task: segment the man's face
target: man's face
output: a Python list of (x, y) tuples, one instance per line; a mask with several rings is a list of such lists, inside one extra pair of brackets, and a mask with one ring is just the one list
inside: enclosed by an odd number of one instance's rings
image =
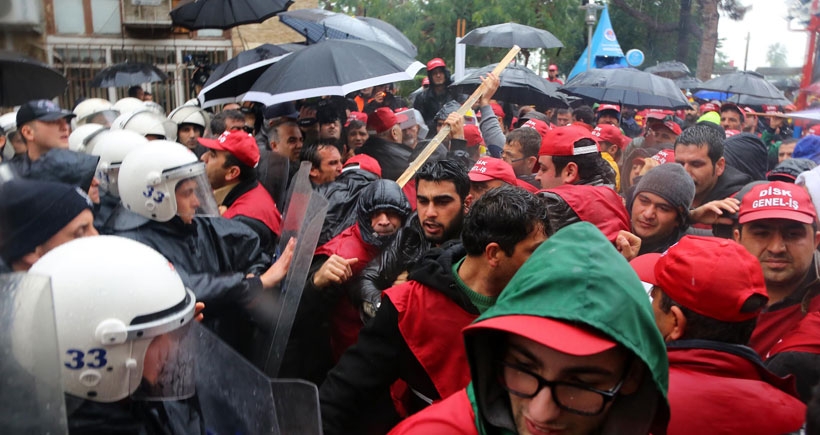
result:
[(733, 110), (726, 110), (720, 113), (721, 117), (721, 126), (726, 130), (735, 130), (740, 131), (742, 127), (741, 124), (740, 114)]
[(205, 171), (212, 188), (215, 190), (225, 186), (227, 183), (226, 176), (229, 170), (224, 167), (228, 153), (227, 151), (208, 149), (199, 159), (205, 163)]
[(426, 239), (435, 245), (459, 236), (464, 213), (463, 203), (456, 190), (455, 184), (451, 181), (445, 181), (437, 182), (433, 181), (419, 180), (417, 188), (417, 207), (418, 217), (424, 231)]
[(30, 147), (32, 143), (37, 145), (44, 153), (51, 149), (58, 148), (68, 149), (68, 139), (70, 132), (69, 125), (65, 117), (54, 121), (33, 121), (26, 125), (31, 128), (30, 129), (26, 138)]
[(619, 125), (619, 121), (616, 112), (612, 111), (603, 111), (600, 115), (597, 124), (599, 125), (604, 124), (608, 124), (612, 125), (617, 126)]
[(678, 136), (671, 130), (669, 129), (661, 123), (655, 123), (649, 130), (650, 135), (646, 137), (652, 136), (652, 146), (659, 144), (674, 144)]
[(792, 154), (797, 143), (784, 143), (779, 146), (778, 152), (778, 161), (779, 163), (792, 157)]
[(332, 122), (319, 124), (320, 128), (319, 135), (320, 139), (334, 139), (338, 140), (341, 136), (341, 124), (339, 120), (335, 120)]
[(522, 147), (520, 142), (513, 140), (513, 141), (506, 143), (503, 148), (502, 157), (503, 160), (511, 165), (516, 176), (520, 176), (529, 174), (532, 172), (532, 168), (528, 167), (527, 160), (524, 156)]
[(667, 201), (661, 197), (653, 193), (647, 192), (640, 192), (636, 197), (633, 203), (631, 213), (631, 218), (632, 232), (639, 237), (645, 242), (662, 240), (671, 234), (678, 227), (677, 212), (673, 206)]
[(651, 303), (656, 324), (662, 336), (667, 341), (671, 340), (669, 337), (675, 325), (675, 317), (669, 313), (663, 311), (661, 307), (662, 293), (662, 289), (658, 286), (653, 286), (653, 287), (650, 293)]
[(91, 210), (85, 209), (49, 239), (42, 245), (43, 250), (42, 255), (63, 244), (79, 238), (99, 235), (93, 224), (94, 217)]
[(298, 162), (300, 153), (304, 142), (301, 130), (296, 125), (282, 125), (278, 127), (278, 132), (279, 142), (272, 143), (272, 147), (274, 151), (287, 158), (292, 162)]
[(632, 186), (636, 185), (635, 184), (635, 179), (638, 177), (645, 164), (646, 163), (640, 162), (642, 163), (633, 163), (630, 170), (629, 177), (629, 184)]
[(347, 144), (349, 149), (354, 150), (362, 146), (366, 142), (369, 137), (368, 133), (365, 126), (363, 126), (357, 129), (349, 129), (347, 135)]
[(684, 168), (693, 180), (696, 188), (696, 197), (701, 196), (711, 191), (718, 179), (723, 172), (724, 159), (721, 157), (717, 164), (713, 164), (708, 155), (708, 145), (704, 144), (702, 146), (694, 145), (679, 145), (675, 145), (675, 161), (684, 166)]
[(756, 116), (746, 113), (745, 119), (743, 127), (743, 131), (748, 132), (755, 132), (757, 128), (758, 120)]
[(505, 252), (494, 274), (496, 278), (507, 283), (524, 263), (532, 254), (547, 238), (543, 225), (538, 223), (525, 239), (516, 244), (512, 255), (507, 257)]
[(810, 225), (787, 219), (761, 219), (743, 224), (740, 231), (735, 230), (735, 240), (745, 247), (750, 253), (758, 258), (762, 267), (767, 286), (772, 288), (783, 287), (787, 288), (798, 285), (805, 276), (812, 264), (814, 252), (820, 240), (820, 233), (814, 231)]
[[(579, 384), (600, 390), (610, 390), (618, 384), (626, 370), (627, 359), (623, 350), (617, 347), (598, 354), (586, 356), (577, 356), (566, 354), (516, 335), (509, 335), (509, 347), (503, 359), (504, 362), (531, 372), (549, 381), (561, 381)], [(545, 387), (538, 392), (535, 397), (528, 399), (509, 393), (510, 404), (518, 435), (563, 434), (592, 434), (597, 433), (606, 417), (612, 402), (608, 403), (600, 414), (593, 416), (580, 415), (559, 408), (549, 388)], [(513, 368), (503, 368), (503, 377), (510, 386), (514, 382), (519, 382), (527, 376)]]
[(192, 124), (187, 124), (187, 123), (179, 126), (178, 130), (177, 141), (185, 146), (190, 149), (194, 149), (198, 144), (197, 139), (201, 137), (201, 131), (199, 127)]
[(432, 85), (444, 85), (446, 77), (444, 70), (444, 68), (440, 67), (434, 69), (431, 73)]
[(371, 228), (380, 236), (387, 236), (395, 234), (402, 225), (402, 218), (395, 210), (378, 210), (371, 216)]
[(318, 154), (320, 155), (321, 161), (319, 168), (311, 168), (310, 175), (311, 180), (316, 184), (326, 184), (335, 180), (341, 172), (342, 168), (341, 156), (338, 149), (334, 146), (325, 146), (319, 149)]
[(403, 144), (414, 149), (418, 142), (418, 137), (419, 127), (418, 125), (414, 125), (402, 130), (402, 140)]
[(539, 166), (538, 171), (535, 177), (540, 183), (542, 189), (549, 189), (565, 184), (561, 174), (557, 172), (552, 160), (552, 156), (539, 156), (538, 158)]
[(242, 120), (229, 118), (225, 118), (225, 130), (228, 131), (240, 130), (244, 130), (245, 122)]
[(556, 120), (557, 126), (564, 126), (568, 125), (572, 122), (572, 118), (571, 114), (567, 112), (568, 113), (558, 113), (556, 116)]
[(200, 204), (199, 198), (197, 197), (196, 190), (197, 184), (195, 180), (189, 179), (178, 183), (175, 189), (175, 196), (177, 207), (177, 216), (179, 216), (184, 223), (191, 224)]
[(548, 72), (548, 77), (552, 79), (554, 79), (556, 78), (558, 74), (558, 70), (556, 69), (549, 69)]

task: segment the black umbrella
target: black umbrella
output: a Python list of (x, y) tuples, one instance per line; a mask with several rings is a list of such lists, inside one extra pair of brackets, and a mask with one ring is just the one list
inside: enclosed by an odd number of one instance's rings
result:
[(36, 99), (50, 99), (63, 94), (67, 85), (67, 80), (62, 74), (41, 62), (24, 56), (18, 53), (9, 51), (0, 51), (0, 106), (5, 107), (20, 105), (28, 101)]
[(385, 32), (395, 41), (403, 47), (405, 52), (414, 57), (418, 55), (417, 47), (399, 30), (391, 24), (377, 18), (356, 16), (356, 18), (375, 28), (379, 29)]
[[(559, 93), (556, 85), (546, 80), (525, 66), (515, 64), (511, 64), (500, 73), (500, 85), (493, 98), (507, 102), (524, 105), (533, 105), (540, 110), (555, 106), (568, 107), (563, 94)], [(470, 73), (451, 85), (460, 93), (471, 95), (481, 83), (481, 76), (485, 76), (495, 68), (497, 64), (491, 64)]]
[(750, 106), (757, 110), (761, 110), (763, 105), (769, 105), (786, 106), (793, 103), (785, 97), (777, 98), (766, 98), (737, 94), (728, 96), (727, 98), (720, 98), (719, 100), (733, 103), (744, 106)]
[(601, 103), (623, 104), (640, 108), (665, 108), (674, 109), (690, 107), (689, 102), (672, 80), (631, 68), (620, 68), (616, 69), (595, 69), (583, 72), (575, 76), (558, 90), (584, 99), (592, 103), (596, 102)]
[(723, 75), (707, 81), (696, 87), (695, 90), (706, 90), (745, 95), (764, 98), (775, 99), (781, 99), (785, 98), (782, 92), (764, 78), (764, 76), (758, 73), (750, 71), (742, 71)]
[(190, 30), (207, 29), (228, 29), (245, 24), (260, 23), (288, 9), (294, 1), (288, 0), (191, 0), (174, 8), (170, 13), (173, 24)]
[(205, 108), (212, 106), (236, 101), (244, 95), (268, 67), (292, 51), (292, 49), (270, 44), (263, 44), (255, 48), (244, 51), (227, 61), (217, 66), (214, 70), (198, 95), (201, 107)]
[(677, 85), (679, 89), (691, 89), (699, 86), (702, 82), (701, 80), (695, 77), (686, 76), (680, 78), (674, 79), (675, 84)]
[(503, 23), (474, 29), (468, 33), (461, 39), (459, 43), (472, 46), (493, 47), (510, 48), (516, 45), (522, 48), (561, 48), (564, 46), (561, 41), (548, 31), (525, 25), (514, 23)]
[(686, 77), (690, 74), (690, 70), (684, 63), (677, 61), (667, 61), (656, 64), (657, 65), (644, 69), (645, 72), (672, 79), (678, 79)]
[(130, 62), (126, 61), (104, 69), (95, 75), (95, 76), (89, 84), (94, 87), (127, 87), (139, 85), (143, 83), (159, 82), (168, 80), (167, 75), (154, 66), (149, 64), (136, 62)]
[[(328, 39), (349, 39), (381, 42), (403, 52), (412, 57), (417, 56), (417, 49), (401, 32), (394, 28), (390, 30), (385, 30), (386, 26), (393, 27), (384, 21), (377, 25), (373, 24), (372, 19), (362, 20), (342, 13), (338, 13), (316, 8), (317, 9), (300, 9), (286, 12), (279, 14), (279, 21), (306, 37), (308, 43), (314, 43)], [(396, 34), (401, 35), (400, 39)]]
[(307, 98), (328, 95), (344, 95), (363, 88), (405, 80), (411, 80), (424, 65), (400, 51), (378, 42), (355, 40), (326, 40), (289, 55), (267, 69), (246, 94), (243, 100), (260, 102), (267, 105)]

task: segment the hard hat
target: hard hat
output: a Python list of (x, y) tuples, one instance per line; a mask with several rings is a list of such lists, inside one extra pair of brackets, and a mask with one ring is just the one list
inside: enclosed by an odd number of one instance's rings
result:
[(128, 130), (113, 130), (100, 135), (96, 145), (93, 149), (92, 154), (100, 157), (97, 167), (96, 176), (99, 182), (99, 188), (100, 192), (104, 192), (119, 198), (119, 193), (118, 176), (120, 167), (125, 157), (130, 151), (149, 142), (145, 137), (135, 132)]
[(144, 136), (153, 136), (171, 141), (175, 141), (177, 137), (177, 125), (163, 116), (155, 112), (148, 109), (144, 109), (134, 112), (124, 113), (115, 119), (111, 127), (112, 130), (123, 129), (134, 131)]
[(90, 123), (96, 123), (108, 127), (111, 123), (121, 112), (115, 109), (113, 104), (107, 100), (99, 98), (90, 98), (81, 102), (75, 107), (73, 112), (76, 116), (75, 121), (77, 127)]
[(102, 132), (108, 131), (108, 128), (100, 124), (92, 123), (81, 125), (74, 129), (69, 136), (69, 149), (76, 152), (91, 154), (98, 138)]
[(0, 116), (0, 128), (2, 128), (6, 135), (17, 130), (16, 117), (17, 111), (12, 111), (14, 112), (7, 113)]
[(142, 100), (132, 97), (126, 97), (114, 102), (113, 109), (117, 110), (121, 114), (123, 114), (145, 109), (145, 106)]
[(208, 126), (210, 122), (210, 117), (207, 112), (196, 106), (186, 104), (178, 107), (171, 112), (168, 116), (168, 119), (179, 125), (186, 123), (200, 126), (204, 131)]

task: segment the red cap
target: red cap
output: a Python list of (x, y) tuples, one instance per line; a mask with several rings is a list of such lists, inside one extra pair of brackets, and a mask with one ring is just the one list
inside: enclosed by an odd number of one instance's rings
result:
[(803, 188), (794, 184), (778, 181), (756, 185), (747, 193), (743, 197), (738, 215), (740, 224), (763, 219), (782, 219), (793, 220), (805, 224), (811, 224), (816, 219), (816, 212), (809, 195)]
[(362, 169), (372, 173), (376, 175), (380, 178), (382, 177), (382, 173), (380, 165), (376, 159), (366, 154), (356, 154), (345, 162), (343, 168), (347, 168), (355, 165)]
[(474, 147), (484, 143), (484, 140), (478, 126), (473, 124), (469, 124), (464, 126), (464, 133), (466, 142), (468, 147)]
[[(673, 149), (664, 149), (655, 154), (650, 158), (654, 160), (660, 164), (675, 163), (675, 155)], [(644, 163), (644, 158), (640, 157), (633, 158), (633, 164), (638, 163)]]
[(654, 276), (639, 276), (643, 280), (660, 287), (667, 296), (679, 304), (701, 315), (724, 322), (741, 322), (755, 318), (764, 304), (752, 311), (741, 312), (743, 306), (750, 297), (758, 295), (768, 298), (763, 272), (758, 259), (740, 244), (728, 239), (697, 236), (686, 236), (655, 259)]
[(599, 139), (599, 142), (603, 141), (612, 144), (617, 145), (619, 149), (623, 150), (630, 141), (630, 139), (622, 134), (619, 128), (610, 124), (599, 124), (592, 130), (591, 134)]
[(785, 112), (789, 112), (796, 111), (797, 109), (797, 107), (793, 104), (786, 104), (788, 105), (784, 106), (784, 110)]
[(368, 119), (368, 115), (366, 113), (358, 112), (350, 112), (350, 113), (344, 126), (347, 127), (350, 123), (350, 122), (355, 120), (360, 121), (366, 124), (367, 124)]
[(429, 82), (430, 82), (428, 77), (424, 77), (422, 80), (422, 86), (429, 86)]
[(613, 189), (603, 186), (579, 185), (563, 185), (545, 190), (561, 197), (572, 209), (582, 221), (593, 223), (606, 236), (609, 241), (614, 243), (621, 230), (630, 231), (631, 227), (630, 218), (622, 199)]
[(427, 64), (427, 71), (430, 71), (436, 68), (442, 67), (446, 68), (446, 65), (443, 59), (439, 58), (432, 58)]
[(499, 180), (512, 185), (516, 185), (516, 177), (510, 164), (498, 158), (486, 157), (481, 157), (470, 170), (468, 174), (470, 181), (477, 182), (481, 182), (493, 180)]
[(762, 105), (762, 109), (765, 114), (774, 114), (779, 113), (779, 109), (777, 105)]
[(651, 108), (646, 110), (645, 116), (647, 119), (651, 119), (664, 120), (668, 116), (676, 114), (672, 110), (664, 109)]
[(744, 111), (744, 115), (747, 116), (751, 115), (755, 115), (755, 110), (748, 106), (745, 106), (741, 109)]
[(389, 107), (380, 107), (368, 116), (367, 127), (368, 129), (373, 130), (378, 134), (387, 131), (397, 124), (398, 124), (407, 120), (406, 116), (402, 114), (397, 115)]
[(661, 253), (647, 253), (639, 256), (630, 261), (630, 265), (634, 270), (642, 282), (650, 285), (651, 286), (656, 285), (655, 272), (654, 272), (656, 263), (661, 256)]
[(225, 151), (231, 154), (244, 164), (253, 168), (257, 166), (260, 159), (260, 154), (258, 146), (253, 136), (246, 132), (239, 130), (227, 130), (215, 139), (198, 138), (198, 142), (203, 146), (210, 149)]
[(607, 110), (613, 110), (619, 113), (620, 113), (621, 109), (618, 105), (610, 104), (602, 104), (597, 108), (596, 112), (601, 112)]
[(491, 102), (490, 105), (492, 108), (494, 114), (499, 118), (504, 118), (505, 114), (501, 105), (495, 102)]
[[(552, 129), (543, 137), (539, 155), (556, 156), (568, 156), (598, 153), (599, 149), (597, 142), (597, 138), (591, 134), (589, 130), (583, 127), (575, 125), (570, 125)], [(582, 139), (591, 139), (595, 144), (584, 147), (575, 148), (574, 144)]]
[(550, 130), (549, 125), (542, 121), (537, 119), (529, 119), (523, 124), (522, 124), (520, 128), (531, 128), (535, 130), (541, 136), (542, 140), (547, 134)]
[(673, 121), (669, 120), (668, 120), (661, 123), (655, 125), (656, 127), (660, 127), (661, 125), (669, 130), (678, 137), (682, 132), (680, 125)]
[(597, 331), (587, 328), (583, 328), (560, 320), (530, 315), (505, 315), (482, 320), (463, 329), (464, 334), (488, 330), (499, 331), (518, 335), (563, 353), (578, 356), (594, 355), (606, 351), (615, 347), (617, 343)]
[(699, 110), (700, 114), (702, 115), (708, 112), (714, 111), (715, 112), (719, 112), (720, 106), (714, 103), (705, 103), (700, 105)]
[(728, 138), (736, 135), (742, 133), (738, 130), (730, 129), (726, 129), (728, 130), (725, 130), (725, 137)]
[(808, 135), (820, 135), (820, 124), (818, 124), (813, 126), (808, 129)]
[(558, 69), (557, 65), (555, 64), (550, 64), (548, 68), (548, 70), (552, 70), (557, 71)]
[(726, 102), (721, 105), (720, 110), (721, 113), (726, 110), (733, 110), (739, 113), (741, 122), (745, 122), (745, 114), (747, 113), (736, 104), (730, 102)]

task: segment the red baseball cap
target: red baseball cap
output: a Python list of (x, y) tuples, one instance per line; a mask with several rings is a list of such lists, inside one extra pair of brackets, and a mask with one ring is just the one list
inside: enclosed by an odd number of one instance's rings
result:
[(658, 253), (647, 253), (639, 256), (630, 261), (630, 265), (634, 270), (643, 284), (644, 288), (651, 297), (650, 291), (657, 281), (655, 277), (654, 269), (658, 259), (662, 255)]
[(499, 180), (511, 185), (517, 185), (515, 174), (510, 164), (498, 158), (486, 157), (481, 157), (470, 170), (468, 174), (470, 181), (477, 182), (481, 182), (493, 180)]
[(617, 343), (601, 333), (590, 328), (585, 328), (560, 320), (544, 317), (518, 314), (494, 317), (470, 325), (463, 329), (464, 334), (488, 330), (504, 332), (518, 335), (563, 353), (578, 356), (594, 355), (616, 347)]
[(484, 143), (484, 140), (478, 126), (472, 124), (464, 125), (464, 131), (465, 139), (467, 143), (467, 147), (474, 147)]
[(777, 105), (762, 105), (762, 107), (763, 113), (768, 114), (774, 114), (779, 113), (779, 109)]
[(357, 154), (350, 158), (346, 161), (343, 167), (343, 172), (346, 168), (353, 167), (357, 167), (364, 170), (372, 173), (376, 175), (380, 178), (382, 177), (382, 173), (380, 165), (376, 159), (366, 154)]
[[(663, 149), (650, 158), (654, 160), (660, 164), (675, 163), (675, 157), (674, 150), (670, 149)], [(638, 163), (644, 163), (644, 158), (640, 157), (636, 157), (633, 161), (633, 164)]]
[(623, 150), (630, 141), (630, 139), (622, 134), (619, 128), (610, 124), (599, 124), (592, 130), (591, 134), (599, 139), (599, 142), (603, 141), (612, 144), (617, 145), (619, 149)]
[(653, 128), (658, 128), (662, 127), (667, 129), (677, 136), (678, 136), (683, 132), (680, 126), (676, 122), (669, 120), (665, 120), (667, 121), (653, 123)]
[(428, 77), (424, 77), (422, 80), (422, 86), (428, 86), (429, 84), (429, 79)]
[(740, 224), (763, 219), (784, 219), (793, 220), (805, 224), (811, 224), (816, 218), (816, 212), (809, 195), (803, 188), (794, 184), (778, 181), (763, 183), (752, 188), (743, 198), (738, 215)]
[(549, 125), (543, 121), (536, 119), (529, 119), (523, 124), (522, 124), (520, 128), (531, 128), (537, 131), (542, 138), (542, 142), (547, 133), (551, 130), (550, 129)]
[(557, 71), (558, 69), (557, 65), (555, 64), (550, 64), (548, 68), (548, 70), (552, 70)]
[(621, 230), (630, 231), (631, 227), (630, 218), (622, 199), (613, 189), (603, 186), (579, 185), (562, 185), (550, 189), (542, 190), (560, 196), (582, 221), (589, 222), (595, 225), (606, 237), (611, 242), (615, 242)]
[(703, 316), (726, 322), (740, 322), (752, 319), (758, 315), (764, 304), (751, 311), (743, 312), (742, 308), (749, 298), (757, 294), (768, 300), (764, 276), (758, 259), (740, 244), (728, 239), (697, 236), (686, 236), (660, 256), (655, 257), (654, 276), (638, 275), (643, 280), (660, 287), (667, 296), (679, 304)]
[(434, 58), (429, 61), (428, 62), (426, 66), (427, 67), (427, 71), (430, 71), (436, 68), (442, 67), (446, 68), (446, 65), (443, 59), (439, 58)]
[(407, 120), (406, 116), (402, 114), (395, 114), (389, 107), (380, 107), (368, 116), (367, 127), (369, 130), (373, 130), (378, 134), (387, 131), (397, 124), (398, 124)]
[(719, 112), (720, 108), (720, 106), (714, 103), (705, 103), (700, 105), (699, 110), (700, 114), (702, 115), (708, 112)]
[(597, 108), (596, 112), (601, 112), (607, 110), (613, 110), (619, 113), (620, 113), (621, 109), (618, 105), (610, 104), (602, 104)]
[(258, 146), (253, 136), (246, 132), (239, 130), (227, 130), (221, 134), (218, 138), (214, 139), (198, 138), (198, 142), (203, 146), (210, 149), (225, 151), (231, 154), (244, 164), (253, 168), (257, 166), (260, 159), (260, 154)]
[(664, 120), (668, 116), (676, 114), (672, 110), (662, 109), (651, 108), (646, 110), (645, 116), (647, 119)]
[(494, 114), (499, 118), (504, 118), (505, 114), (501, 105), (495, 102), (491, 102), (490, 105), (492, 109)]
[(728, 138), (736, 135), (742, 133), (738, 130), (732, 129), (729, 129), (725, 130), (725, 137)]
[(350, 122), (355, 120), (363, 122), (366, 126), (368, 120), (368, 116), (366, 113), (360, 112), (350, 112), (350, 113), (345, 124), (344, 125), (345, 127), (349, 126)]
[[(599, 149), (597, 142), (597, 138), (585, 127), (574, 125), (553, 128), (543, 137), (539, 155), (556, 156), (568, 156), (598, 153)], [(593, 141), (594, 145), (575, 148), (575, 143), (582, 139), (589, 139)]]
[(736, 104), (730, 102), (726, 102), (721, 105), (720, 110), (721, 113), (726, 110), (733, 110), (739, 113), (740, 115), (740, 121), (743, 122), (745, 121), (746, 111), (741, 108)]

